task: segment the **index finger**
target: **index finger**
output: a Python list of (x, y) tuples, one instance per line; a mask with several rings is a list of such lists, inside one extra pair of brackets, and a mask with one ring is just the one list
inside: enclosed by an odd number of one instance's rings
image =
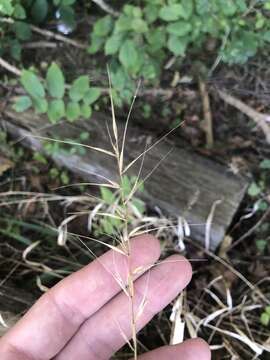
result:
[[(0, 345), (1, 353), (10, 351), (8, 349), (18, 354), (13, 357), (17, 359), (19, 353), (34, 359), (49, 359), (56, 355), (65, 345), (76, 332), (83, 322), (92, 315), (120, 291), (121, 287), (116, 279), (120, 279), (123, 283), (127, 284), (128, 265), (128, 261), (127, 257), (115, 251), (111, 250), (79, 271), (71, 275), (59, 283), (41, 298), (19, 322), (15, 327), (8, 332), (0, 341)], [(146, 268), (155, 262), (159, 257), (160, 253), (159, 242), (152, 236), (148, 235), (146, 236), (141, 236), (131, 240), (131, 246), (130, 265), (133, 271), (138, 268)]]

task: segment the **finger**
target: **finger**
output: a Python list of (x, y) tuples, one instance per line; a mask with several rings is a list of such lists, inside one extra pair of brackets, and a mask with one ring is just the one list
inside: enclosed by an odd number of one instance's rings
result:
[(155, 359), (164, 360), (181, 360), (179, 359), (186, 360), (211, 360), (211, 354), (210, 349), (207, 343), (200, 339), (191, 339), (193, 340), (188, 340), (181, 344), (177, 345), (169, 346), (165, 346), (158, 349), (154, 350), (139, 357), (139, 360), (157, 360)]
[[(125, 344), (126, 340), (131, 337), (131, 323), (130, 301), (125, 293), (119, 294), (94, 315), (84, 323), (80, 329), (67, 345), (56, 358), (58, 360), (69, 360), (77, 358), (81, 360), (96, 359), (108, 359), (120, 348)], [(135, 282), (135, 290), (134, 307), (137, 314), (138, 309), (143, 309), (136, 323), (136, 329), (138, 330), (151, 320), (151, 318), (175, 298), (180, 291), (187, 285), (191, 278), (191, 267), (188, 261), (180, 256), (172, 256), (161, 264), (156, 266), (150, 271)], [(142, 308), (143, 300), (145, 300), (145, 306)]]
[[(5, 346), (14, 348), (26, 354), (31, 358), (48, 359), (54, 356), (63, 348), (66, 343), (75, 333), (83, 322), (92, 315), (121, 290), (116, 278), (121, 278), (126, 285), (128, 270), (128, 261), (127, 257), (115, 251), (110, 251), (105, 254), (84, 268), (68, 277), (59, 283), (39, 300), (17, 325), (0, 340), (0, 349)], [(139, 267), (147, 267), (158, 259), (160, 252), (159, 243), (153, 236), (141, 236), (131, 241), (131, 253), (130, 260), (131, 268), (135, 270)]]

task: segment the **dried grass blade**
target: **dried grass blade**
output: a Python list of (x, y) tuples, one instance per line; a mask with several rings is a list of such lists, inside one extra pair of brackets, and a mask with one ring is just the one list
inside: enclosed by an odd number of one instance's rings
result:
[(107, 67), (108, 77), (109, 81), (110, 97), (111, 106), (112, 116), (112, 124), (114, 137), (115, 143), (116, 157), (120, 158), (119, 157), (118, 138), (118, 130), (116, 120), (114, 104), (113, 100), (112, 89), (111, 77), (109, 69), (109, 67)]
[(174, 131), (181, 126), (182, 126), (183, 123), (181, 123), (176, 126), (164, 135), (155, 142), (152, 145), (139, 155), (132, 161), (127, 165), (123, 171), (123, 174), (132, 166), (143, 156), (152, 149), (156, 146), (167, 137)]
[(59, 143), (62, 143), (74, 146), (79, 146), (83, 147), (96, 151), (103, 153), (110, 156), (115, 157), (115, 154), (108, 150), (97, 147), (92, 146), (84, 144), (71, 141), (62, 140), (58, 139), (55, 139), (47, 137), (36, 135), (31, 135), (31, 137), (43, 140), (51, 141)]
[(141, 85), (141, 80), (139, 80), (131, 105), (129, 109), (129, 111), (125, 125), (124, 130), (122, 144), (120, 155), (120, 168), (122, 171), (123, 167), (124, 151), (126, 139), (126, 136), (129, 122), (132, 111), (137, 97), (139, 89)]
[[(126, 253), (117, 247), (114, 246), (106, 243), (104, 242), (91, 237), (80, 235), (80, 237), (96, 242), (105, 246), (112, 250), (113, 250), (121, 254), (122, 255), (126, 256)], [(79, 238), (77, 234), (68, 232), (70, 233), (67, 233), (74, 236), (79, 239), (79, 241), (83, 243), (81, 239)], [(89, 247), (88, 250), (90, 251)], [(86, 244), (83, 245), (86, 246)]]
[(257, 343), (250, 340), (245, 334), (241, 335), (238, 334), (233, 332), (221, 329), (212, 325), (208, 324), (206, 326), (216, 331), (224, 334), (228, 336), (238, 340), (244, 343), (253, 350), (256, 354), (261, 355), (263, 352), (265, 350), (269, 352), (269, 349), (268, 349), (261, 345)]
[(217, 205), (218, 205), (223, 201), (220, 199), (214, 202), (212, 206), (206, 222), (205, 235), (205, 250), (209, 251), (208, 250), (210, 249), (211, 233), (211, 228), (214, 216), (214, 215)]

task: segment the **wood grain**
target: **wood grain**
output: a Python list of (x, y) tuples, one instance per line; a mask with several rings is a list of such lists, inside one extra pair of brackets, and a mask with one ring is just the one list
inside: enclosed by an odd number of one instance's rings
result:
[[(213, 204), (218, 200), (223, 200), (216, 208), (211, 228), (210, 247), (213, 251), (220, 244), (245, 193), (248, 183), (246, 179), (232, 174), (227, 167), (181, 148), (172, 148), (167, 139), (161, 142), (146, 154), (143, 165), (142, 179), (155, 169), (153, 173), (146, 181), (143, 197), (152, 208), (158, 207), (165, 214), (173, 217), (184, 216), (191, 225), (191, 234), (192, 238), (204, 243), (205, 237), (205, 225)], [(32, 136), (35, 135), (64, 138), (75, 140), (83, 130), (89, 133), (89, 144), (111, 150), (109, 138), (106, 124), (111, 124), (110, 115), (94, 114), (89, 121), (79, 121), (73, 124), (65, 122), (53, 126), (48, 123), (45, 117), (38, 116), (31, 112), (24, 115), (18, 114), (11, 111), (6, 111), (1, 120), (3, 126), (14, 136), (20, 140), (22, 144), (35, 150), (44, 151), (41, 139)], [(88, 150), (84, 156), (59, 153), (52, 156), (56, 163), (67, 168), (87, 181), (104, 182), (100, 177), (101, 176), (114, 180), (117, 178), (116, 165), (114, 159), (98, 152)], [(129, 127), (125, 149), (125, 165), (134, 159), (150, 144), (157, 140), (141, 129)], [(129, 174), (137, 175), (142, 158), (130, 169)], [(123, 133), (123, 124), (119, 122), (119, 133)]]

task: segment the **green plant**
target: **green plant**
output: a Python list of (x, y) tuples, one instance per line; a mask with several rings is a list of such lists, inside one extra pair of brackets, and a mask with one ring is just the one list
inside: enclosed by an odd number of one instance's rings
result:
[[(269, 171), (270, 169), (270, 163), (269, 159), (264, 159), (260, 162), (259, 167), (260, 171), (258, 179), (253, 181), (249, 187), (248, 192), (249, 196), (253, 197), (257, 197), (261, 195), (266, 191), (267, 191), (268, 186), (270, 183)], [(267, 209), (267, 205), (265, 205), (265, 202), (261, 202), (263, 203), (260, 203), (260, 208), (261, 210), (265, 210), (265, 206)]]
[(264, 310), (262, 314), (261, 313), (260, 321), (263, 326), (268, 327), (270, 324), (270, 306), (267, 306)]
[(254, 181), (253, 181), (250, 186), (249, 185), (248, 192), (249, 196), (254, 197), (256, 197), (261, 194), (262, 191), (264, 187), (264, 185), (262, 181), (258, 181), (260, 182), (258, 183)]
[(100, 90), (94, 87), (90, 87), (88, 76), (81, 76), (74, 80), (70, 87), (65, 82), (65, 78), (63, 73), (59, 66), (55, 63), (52, 63), (48, 69), (46, 75), (46, 80), (43, 80), (38, 77), (33, 70), (23, 70), (20, 81), (28, 95), (17, 97), (13, 107), (15, 111), (20, 112), (25, 111), (31, 107), (35, 109), (36, 113), (41, 114), (46, 113), (48, 116), (51, 123), (56, 123), (64, 118), (71, 122), (76, 121), (79, 117), (90, 118), (92, 113), (92, 104), (97, 101), (100, 95)]
[(74, 5), (76, 4), (76, 0), (55, 0), (51, 1), (47, 0), (1, 0), (0, 7), (0, 17), (3, 16), (7, 18), (0, 18), (0, 30), (1, 36), (0, 51), (0, 55), (10, 53), (15, 60), (21, 60), (22, 44), (23, 42), (31, 40), (32, 36), (32, 29), (30, 24), (41, 24), (50, 19), (56, 17), (58, 22), (64, 25), (72, 31), (76, 26), (76, 15), (74, 9)]
[(54, 167), (52, 167), (49, 171), (49, 175), (51, 179), (58, 179), (62, 185), (68, 185), (70, 183), (70, 179), (67, 171), (63, 170), (59, 170), (58, 168)]
[[(54, 155), (59, 155), (59, 153), (61, 153), (67, 155), (72, 155), (76, 154), (83, 155), (85, 154), (85, 148), (81, 146), (77, 146), (73, 145), (76, 139), (63, 139), (61, 140), (57, 137), (53, 138), (55, 139), (51, 139), (55, 141), (45, 140), (43, 141), (44, 149), (47, 155), (56, 156)], [(82, 138), (80, 135), (78, 139), (78, 140), (82, 141), (86, 137)]]
[(270, 2), (257, 2), (252, 5), (246, 0), (230, 0), (225, 3), (221, 0), (195, 0), (191, 1), (181, 0), (145, 0), (141, 1), (135, 1), (131, 4), (125, 4), (121, 10), (120, 15), (116, 18), (110, 15), (105, 16), (95, 22), (90, 37), (90, 44), (88, 51), (91, 55), (101, 51), (112, 60), (112, 83), (121, 96), (130, 98), (130, 87), (132, 87), (132, 79), (142, 77), (147, 81), (157, 81), (160, 77), (164, 61), (171, 55), (182, 59), (190, 52), (198, 54), (209, 40), (215, 42), (216, 56), (220, 56), (223, 61), (230, 64), (246, 62), (250, 57), (256, 54), (257, 50), (270, 41), (270, 26), (268, 21)]
[(20, 146), (15, 146), (15, 148), (9, 140), (6, 132), (0, 130), (0, 154), (1, 152), (4, 154), (15, 163), (22, 160), (25, 154), (24, 148)]
[(42, 154), (38, 152), (35, 152), (33, 155), (33, 159), (43, 165), (47, 165), (48, 163), (48, 162), (45, 156)]
[[(95, 231), (95, 235), (105, 234), (110, 235), (115, 235), (121, 231), (123, 227), (123, 223), (119, 217), (119, 214), (123, 211), (121, 203), (121, 193), (117, 192), (113, 192), (110, 188), (104, 187), (100, 187), (100, 196), (102, 201), (107, 209), (106, 211), (112, 216), (106, 216), (100, 219), (98, 223), (94, 227)], [(135, 217), (143, 215), (145, 211), (145, 205), (143, 201), (136, 197), (132, 197), (130, 201), (128, 210), (129, 216), (128, 223), (130, 224)], [(131, 192), (136, 182), (136, 177), (129, 177), (125, 175), (122, 180), (122, 194), (127, 197)], [(143, 185), (141, 184), (138, 190), (142, 192), (143, 190)]]
[[(164, 63), (173, 56), (179, 62), (188, 57), (192, 59), (199, 56), (201, 52), (207, 48), (207, 44), (211, 41), (211, 51), (208, 56), (207, 65), (211, 66), (221, 60), (229, 64), (239, 63), (243, 64), (259, 50), (270, 42), (270, 25), (268, 20), (270, 9), (270, 0), (252, 2), (245, 0), (228, 0), (225, 5), (223, 0), (135, 0), (130, 4), (125, 4), (118, 10), (119, 16), (108, 15), (96, 18), (90, 33), (90, 43), (88, 49), (89, 54), (103, 53), (109, 61), (115, 103), (120, 106), (124, 100), (130, 102), (134, 93), (137, 78), (142, 77), (146, 83), (157, 84), (160, 80), (164, 70)], [(30, 40), (32, 35), (31, 23), (36, 24), (45, 23), (56, 18), (58, 24), (64, 24), (70, 29), (74, 29), (76, 25), (76, 0), (2, 0), (0, 12), (3, 16), (0, 23), (2, 38), (0, 49), (0, 54), (9, 51), (15, 59), (20, 60), (21, 50), (21, 42)], [(64, 109), (62, 100), (58, 98), (46, 105), (45, 101), (38, 99), (34, 105), (38, 112), (45, 112), (47, 105), (50, 118), (54, 121), (67, 113), (70, 121), (76, 119), (80, 112), (83, 117), (88, 117), (92, 114), (88, 103), (79, 105), (77, 100), (71, 99)], [(24, 98), (19, 101), (18, 108), (23, 109), (30, 106), (30, 99)], [(88, 7), (87, 1), (79, 4)]]

